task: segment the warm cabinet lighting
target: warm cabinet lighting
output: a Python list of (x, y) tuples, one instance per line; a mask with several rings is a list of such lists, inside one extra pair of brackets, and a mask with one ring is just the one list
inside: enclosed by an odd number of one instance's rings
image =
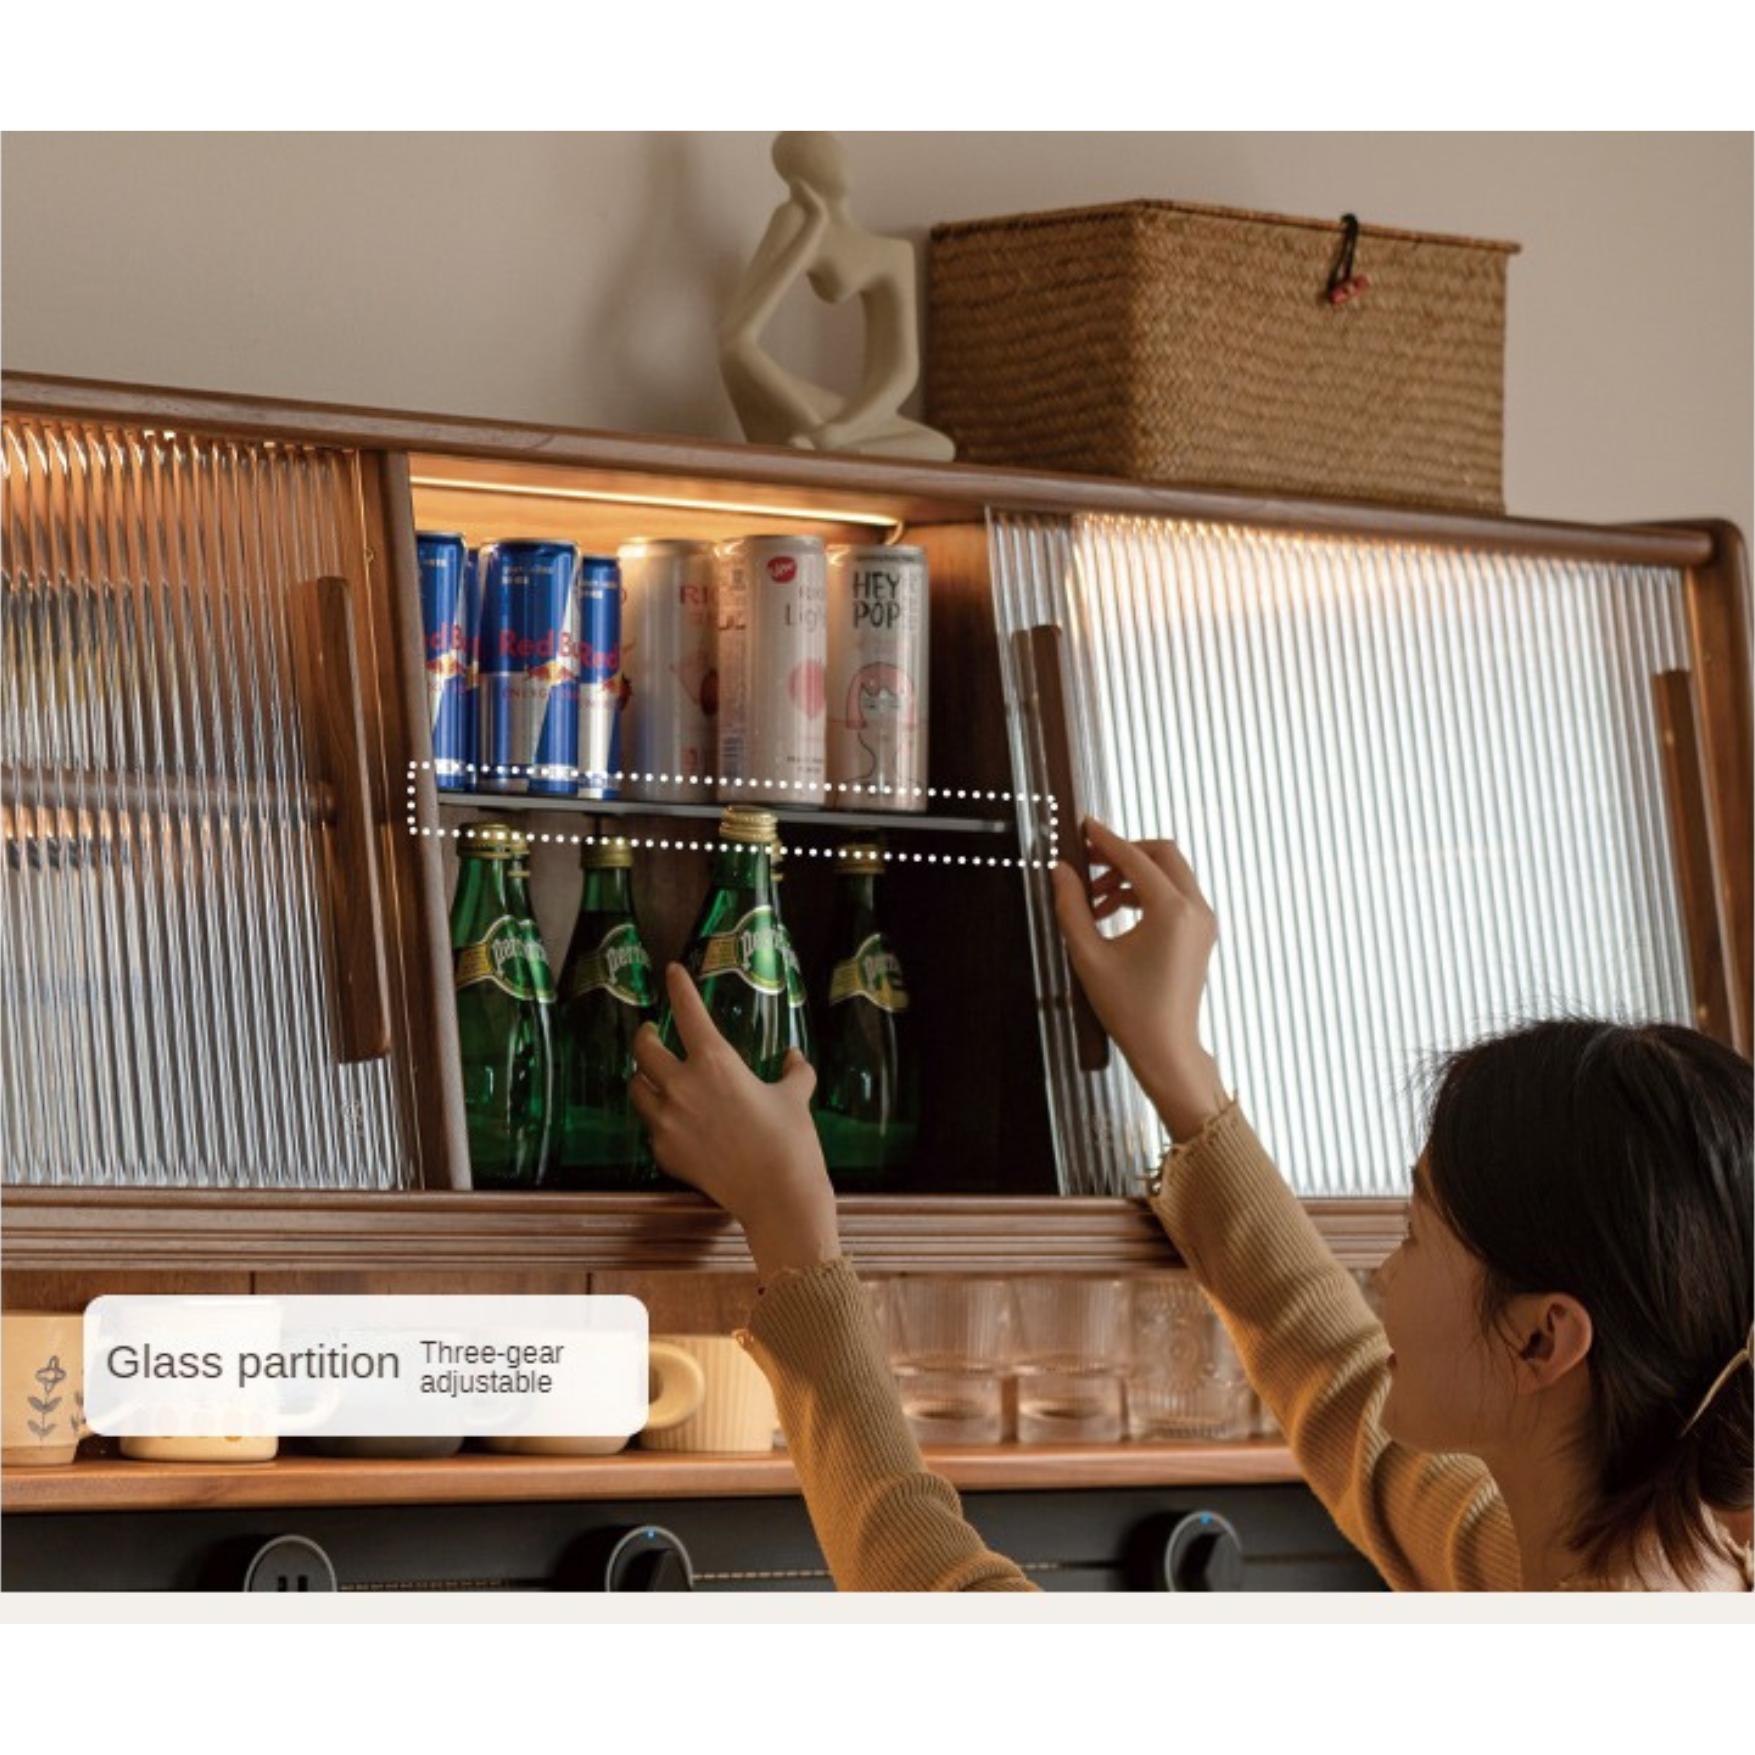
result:
[(416, 488), (480, 493), (498, 498), (524, 498), (652, 508), (721, 515), (753, 516), (787, 522), (834, 523), (862, 526), (884, 531), (886, 542), (900, 541), (906, 526), (886, 513), (840, 508), (798, 506), (755, 501), (698, 498), (572, 487), (542, 486), (414, 474), (410, 483)]

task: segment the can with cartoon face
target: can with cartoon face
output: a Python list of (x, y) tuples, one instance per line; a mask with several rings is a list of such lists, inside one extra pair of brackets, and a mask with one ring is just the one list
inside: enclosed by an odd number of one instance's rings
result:
[(929, 584), (926, 557), (919, 548), (893, 545), (838, 545), (828, 550), (827, 765), (830, 804), (847, 810), (925, 811), (927, 807)]
[(798, 536), (753, 536), (719, 544), (715, 557), (719, 699), (717, 793), (719, 801), (757, 803), (771, 809), (817, 808), (825, 804), (826, 555), (820, 539)]

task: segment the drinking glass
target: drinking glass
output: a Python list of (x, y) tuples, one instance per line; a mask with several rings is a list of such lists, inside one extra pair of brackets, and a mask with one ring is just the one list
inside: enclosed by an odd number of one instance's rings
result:
[(1185, 1270), (1139, 1279), (1133, 1291), (1133, 1359), (1127, 1382), (1127, 1427), (1130, 1440), (1245, 1438), (1252, 1434), (1255, 1420), (1255, 1402), (1238, 1354), (1200, 1287)]
[(1014, 1286), (1018, 1327), (1017, 1430), (1020, 1443), (1113, 1442), (1123, 1435), (1123, 1381), (1130, 1349), (1128, 1282), (1115, 1278), (1056, 1276), (1018, 1280)]
[(890, 1281), (889, 1314), (892, 1360), (903, 1407), (918, 1441), (923, 1444), (992, 1444), (1005, 1437), (1005, 1385), (1013, 1346), (1013, 1311), (1010, 1285), (1002, 1279), (943, 1276), (903, 1276)]

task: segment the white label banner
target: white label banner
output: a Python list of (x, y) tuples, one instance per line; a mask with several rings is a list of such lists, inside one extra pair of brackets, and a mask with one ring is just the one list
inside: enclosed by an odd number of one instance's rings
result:
[(648, 1408), (647, 1312), (640, 1300), (625, 1296), (438, 1296), (236, 1297), (104, 1296), (85, 1311), (85, 1411), (92, 1430), (110, 1436), (482, 1436), (627, 1437), (644, 1425)]

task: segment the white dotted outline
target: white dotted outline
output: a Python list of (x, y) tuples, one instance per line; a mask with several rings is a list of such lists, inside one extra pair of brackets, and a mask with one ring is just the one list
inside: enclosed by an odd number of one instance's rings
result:
[[(1020, 801), (1048, 806), (1049, 858), (1032, 860), (994, 856), (917, 853), (885, 849), (886, 863), (974, 868), (1048, 870), (1059, 860), (1058, 799), (1051, 793), (1024, 794), (981, 788), (934, 788), (908, 788), (907, 796), (1001, 803)], [(845, 782), (816, 785), (778, 780), (735, 779), (619, 771), (610, 774), (551, 767), (543, 769), (544, 779), (578, 778), (601, 784), (629, 781), (713, 786), (726, 785), (818, 794), (840, 791), (876, 796), (899, 796), (902, 789)], [(708, 841), (613, 835), (570, 834), (518, 829), (506, 831), (536, 845), (621, 845), (633, 849), (711, 852), (723, 845), (717, 836)], [(415, 837), (458, 840), (467, 832), (478, 832), (481, 824), (449, 828), (421, 825), (418, 814), (418, 773), (435, 769), (434, 761), (415, 759), (408, 762), (408, 832)], [(516, 766), (480, 767), (464, 762), (447, 771), (490, 773), (512, 779), (526, 770)], [(781, 845), (787, 856), (834, 858), (837, 847)], [(675, 801), (607, 800), (572, 799), (582, 814), (588, 814), (594, 802), (634, 805)], [(496, 793), (472, 794), (471, 803), (490, 813), (496, 805)], [(898, 814), (898, 826), (932, 827), (928, 817)], [(835, 828), (833, 812), (821, 819), (825, 828)], [(443, 793), (447, 802), (461, 802), (459, 793)], [(873, 826), (859, 825), (866, 833), (880, 832)], [(853, 825), (842, 825), (842, 834), (853, 832)]]

